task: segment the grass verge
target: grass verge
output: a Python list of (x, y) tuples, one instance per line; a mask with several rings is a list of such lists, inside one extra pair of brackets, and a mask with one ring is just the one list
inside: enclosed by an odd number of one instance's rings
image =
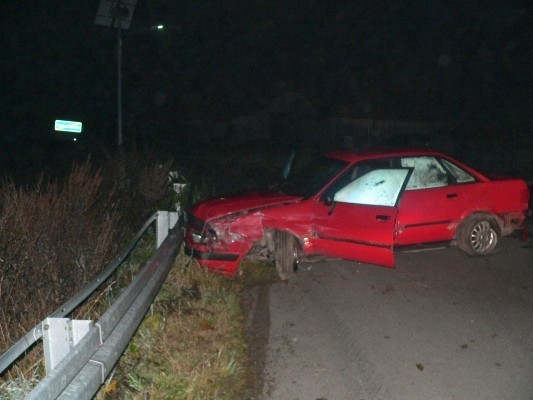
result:
[(213, 274), (197, 266), (195, 262), (181, 255), (172, 268), (167, 279), (148, 313), (108, 381), (98, 395), (96, 399), (242, 399), (251, 379), (250, 375), (246, 336), (244, 328), (244, 311), (242, 305), (242, 298), (247, 288), (277, 279), (274, 269), (261, 263), (248, 262), (243, 267), (244, 273), (240, 278), (231, 279)]

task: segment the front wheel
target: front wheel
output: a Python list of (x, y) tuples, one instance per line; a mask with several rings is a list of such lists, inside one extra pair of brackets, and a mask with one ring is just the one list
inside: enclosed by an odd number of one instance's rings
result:
[(457, 243), (460, 249), (470, 255), (479, 256), (486, 255), (492, 253), (496, 246), (499, 240), (499, 226), (492, 216), (485, 215), (480, 215), (476, 216), (473, 216), (465, 220), (459, 227), (457, 237)]
[(275, 231), (273, 238), (274, 240), (274, 255), (276, 268), (281, 279), (286, 280), (292, 276), (297, 267), (298, 253), (298, 246), (296, 238), (288, 232), (282, 231)]

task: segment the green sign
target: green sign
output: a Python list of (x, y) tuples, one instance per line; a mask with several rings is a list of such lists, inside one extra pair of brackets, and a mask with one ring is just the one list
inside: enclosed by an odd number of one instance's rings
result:
[(73, 121), (59, 120), (55, 120), (55, 131), (67, 132), (76, 133), (81, 133), (82, 131), (82, 124), (81, 122)]

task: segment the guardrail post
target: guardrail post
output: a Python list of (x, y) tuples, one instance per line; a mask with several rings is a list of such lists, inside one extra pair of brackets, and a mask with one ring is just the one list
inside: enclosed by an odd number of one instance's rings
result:
[(56, 318), (48, 317), (43, 322), (43, 335), (45, 364), (47, 374), (54, 369), (57, 364), (62, 360), (79, 341), (89, 332), (91, 320), (72, 320), (68, 318)]
[(179, 217), (177, 212), (161, 211), (157, 211), (157, 220), (156, 225), (157, 223), (156, 234), (156, 248), (159, 248), (168, 235), (170, 229), (171, 229), (175, 226), (177, 222)]

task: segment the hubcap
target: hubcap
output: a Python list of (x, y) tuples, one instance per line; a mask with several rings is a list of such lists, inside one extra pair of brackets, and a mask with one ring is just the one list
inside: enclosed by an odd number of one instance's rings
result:
[(472, 247), (476, 252), (481, 254), (490, 250), (496, 245), (497, 238), (496, 233), (492, 228), (488, 221), (481, 221), (472, 228), (471, 234), (471, 243)]

